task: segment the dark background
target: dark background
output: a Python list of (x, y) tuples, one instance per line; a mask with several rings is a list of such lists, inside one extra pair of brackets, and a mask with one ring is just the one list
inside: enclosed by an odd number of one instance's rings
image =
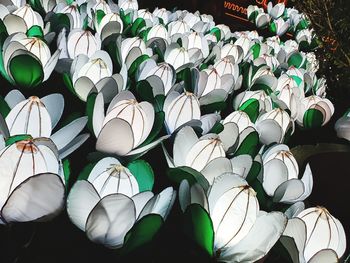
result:
[[(125, 259), (119, 257), (117, 252), (92, 243), (86, 238), (85, 234), (73, 225), (69, 220), (65, 211), (51, 222), (45, 223), (32, 223), (18, 224), (8, 227), (0, 226), (0, 263), (6, 263), (15, 262), (20, 263), (99, 262), (208, 262), (183, 234), (181, 214), (177, 200), (168, 219), (152, 245)], [(350, 154), (340, 153), (317, 155), (310, 160), (314, 178), (314, 186), (313, 193), (309, 199), (309, 205), (320, 205), (324, 206), (343, 223), (349, 239), (350, 235), (350, 218), (348, 202), (349, 198)], [(232, 31), (246, 29), (247, 25), (242, 21), (224, 15), (223, 1), (200, 1), (196, 0), (160, 1), (139, 0), (140, 7), (152, 10), (157, 6), (171, 9), (175, 7), (192, 11), (199, 10), (214, 16), (216, 23), (224, 23), (230, 26)], [(310, 131), (302, 131), (297, 129), (289, 144), (291, 147), (304, 144), (329, 143), (348, 143), (343, 140), (337, 139), (333, 128), (335, 121), (344, 113), (346, 102), (350, 102), (349, 97), (335, 98), (333, 100), (341, 100), (332, 121), (323, 128)], [(65, 88), (61, 75), (53, 74), (49, 81), (32, 90), (21, 90), (26, 96), (35, 95), (41, 97), (51, 93), (58, 92), (64, 95), (66, 104), (61, 123), (72, 113), (81, 114), (85, 113), (85, 105), (77, 99)], [(155, 183), (154, 192), (158, 192), (172, 184), (165, 175), (166, 163), (161, 148), (157, 147), (148, 154), (146, 159), (153, 167), (155, 174)], [(80, 149), (70, 156), (72, 167), (72, 174), (70, 180), (70, 186), (74, 183), (79, 173), (87, 163), (86, 157), (88, 153), (94, 151), (94, 144), (95, 138), (91, 138)], [(5, 96), (10, 90), (10, 85), (0, 78), (0, 95)], [(282, 258), (275, 260), (272, 255), (266, 262), (283, 262)]]

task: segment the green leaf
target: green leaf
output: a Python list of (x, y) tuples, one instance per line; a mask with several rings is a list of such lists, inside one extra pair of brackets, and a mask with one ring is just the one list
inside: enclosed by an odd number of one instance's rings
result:
[(135, 224), (129, 231), (126, 235), (124, 239), (124, 245), (122, 248), (121, 253), (125, 255), (130, 253), (144, 246), (149, 244), (154, 238), (160, 229), (164, 222), (163, 218), (157, 214), (149, 214), (144, 217)]
[(63, 81), (65, 85), (68, 89), (71, 92), (76, 96), (78, 97), (77, 93), (75, 91), (74, 86), (72, 82), (72, 80), (69, 74), (67, 73), (63, 73)]
[(269, 28), (270, 32), (274, 33), (275, 35), (277, 31), (276, 24), (273, 22), (269, 24)]
[(164, 111), (163, 110), (163, 108), (165, 100), (166, 97), (163, 95), (157, 95), (154, 100), (154, 103), (153, 103), (155, 110), (156, 113)]
[(7, 147), (8, 146), (20, 141), (27, 140), (31, 140), (33, 139), (31, 135), (26, 134), (22, 134), (20, 135), (10, 136), (6, 141), (5, 143)]
[(151, 103), (155, 102), (154, 101), (153, 89), (152, 87), (147, 80), (141, 80), (136, 83), (136, 90), (140, 97), (143, 101), (147, 101)]
[(181, 166), (183, 167), (170, 168), (168, 169), (167, 174), (170, 180), (179, 185), (183, 180), (187, 180), (188, 181), (190, 185), (192, 185), (196, 183), (199, 183), (205, 191), (209, 188), (209, 184), (205, 177), (199, 172), (191, 168), (186, 166)]
[(254, 59), (258, 58), (260, 54), (261, 46), (259, 43), (254, 44), (251, 48), (251, 49), (253, 53), (253, 57)]
[(0, 112), (3, 118), (5, 119), (11, 110), (11, 109), (6, 102), (2, 96), (0, 96)]
[(145, 21), (144, 19), (139, 17), (139, 18), (136, 19), (132, 25), (131, 29), (131, 33), (133, 36), (137, 36), (141, 29), (143, 29), (146, 25)]
[(195, 81), (193, 78), (192, 71), (190, 68), (186, 68), (182, 70), (177, 74), (177, 77), (178, 81), (184, 81), (184, 89), (189, 92), (194, 92)]
[(26, 34), (27, 34), (28, 37), (36, 37), (42, 39), (44, 39), (44, 34), (42, 28), (39, 26), (35, 25), (33, 26), (29, 29), (28, 29)]
[(210, 34), (216, 35), (215, 36), (217, 40), (218, 43), (221, 39), (221, 32), (219, 28), (215, 27), (210, 30)]
[(62, 161), (64, 176), (66, 188), (68, 186), (69, 180), (71, 173), (71, 168), (69, 159), (66, 159)]
[(83, 170), (79, 173), (77, 180), (87, 180), (92, 170), (96, 164), (97, 163), (89, 163), (89, 164), (85, 166)]
[(12, 77), (17, 85), (28, 88), (34, 87), (38, 85), (43, 81), (44, 75), (43, 69), (41, 63), (37, 59), (30, 55), (22, 54), (17, 56), (16, 56), (10, 61), (9, 65), (9, 69), (11, 73)]
[(98, 24), (100, 24), (101, 21), (105, 15), (105, 12), (102, 10), (97, 10), (96, 13), (96, 19)]
[(146, 161), (142, 160), (137, 160), (128, 164), (127, 168), (128, 168), (135, 177), (138, 183), (140, 192), (148, 191), (152, 191), (154, 183), (154, 174), (151, 166)]
[(222, 123), (219, 122), (215, 123), (215, 124), (209, 132), (209, 133), (213, 133), (217, 134), (221, 133), (224, 129), (224, 125)]
[(259, 115), (259, 111), (260, 105), (258, 100), (253, 98), (251, 99), (249, 99), (242, 104), (239, 108), (239, 110), (244, 111), (249, 117), (252, 122), (255, 123)]
[(297, 68), (300, 68), (302, 66), (303, 62), (303, 57), (300, 53), (296, 53), (294, 54), (289, 57), (287, 62), (289, 66), (293, 66)]
[(305, 129), (317, 128), (322, 126), (324, 118), (322, 112), (316, 109), (308, 109), (304, 114), (303, 121), (303, 125)]
[(141, 63), (150, 58), (147, 54), (145, 54), (140, 56), (131, 64), (131, 65), (128, 72), (130, 77), (133, 77), (135, 74), (137, 70)]
[(269, 198), (265, 192), (262, 185), (259, 180), (256, 179), (250, 183), (250, 186), (253, 188), (257, 195), (256, 195), (261, 209), (267, 211), (267, 212), (270, 211), (271, 206), (273, 205), (271, 200)]
[(88, 116), (88, 121), (87, 126), (90, 131), (93, 131), (93, 115), (94, 107), (97, 95), (97, 93), (90, 93), (87, 99), (86, 106), (86, 116)]
[(190, 204), (187, 208), (184, 214), (184, 230), (186, 235), (191, 239), (211, 257), (213, 256), (214, 252), (214, 235), (213, 224), (209, 214), (201, 205), (197, 204)]
[(244, 154), (248, 154), (253, 157), (257, 154), (258, 149), (257, 145), (259, 144), (259, 136), (257, 132), (255, 130), (254, 132), (250, 133), (242, 142), (239, 146), (239, 147), (234, 154), (234, 156), (242, 155)]

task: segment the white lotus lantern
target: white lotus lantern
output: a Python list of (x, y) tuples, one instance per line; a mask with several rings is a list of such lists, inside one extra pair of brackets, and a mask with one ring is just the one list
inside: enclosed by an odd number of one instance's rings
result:
[(70, 154), (78, 148), (88, 139), (89, 135), (87, 134), (78, 135), (84, 128), (87, 122), (87, 117), (78, 118), (59, 130), (52, 134), (52, 131), (58, 123), (62, 115), (64, 107), (64, 100), (62, 94), (53, 94), (40, 98), (32, 96), (27, 99), (17, 90), (13, 90), (5, 96), (5, 101), (10, 109), (11, 109), (5, 119), (9, 132), (9, 136), (13, 136), (27, 134), (34, 138), (45, 137), (50, 138), (56, 146), (61, 160)]
[[(94, 107), (93, 120), (93, 125), (95, 136), (97, 137), (96, 148), (99, 151), (106, 153), (115, 154), (121, 156), (125, 156), (145, 153), (166, 138), (162, 137), (155, 141), (147, 145), (141, 146), (148, 137), (153, 127), (155, 114), (152, 104), (145, 102), (137, 102), (136, 99), (132, 93), (128, 91), (122, 91), (112, 100), (105, 115), (104, 108), (103, 94), (98, 94)], [(114, 132), (118, 129), (118, 133)]]
[(202, 53), (203, 57), (206, 58), (209, 54), (209, 47), (208, 43), (206, 39), (202, 33), (194, 32), (187, 34), (182, 37), (183, 45), (183, 46), (187, 48), (187, 50), (195, 49), (199, 49)]
[(153, 91), (155, 97), (159, 91), (160, 95), (161, 94), (167, 95), (175, 83), (176, 79), (176, 73), (174, 69), (171, 65), (164, 62), (157, 65), (157, 64), (154, 60), (150, 59), (142, 63), (139, 67), (137, 75), (137, 79), (138, 81), (143, 80), (149, 80), (151, 83), (153, 79), (157, 78), (161, 80), (161, 81), (156, 88), (158, 92)]
[(119, 33), (117, 32), (123, 32), (123, 23), (119, 14), (117, 13), (109, 13), (105, 15), (104, 15), (100, 22), (96, 21), (95, 22), (95, 28), (98, 34), (102, 36), (100, 37), (103, 37), (103, 31), (110, 29), (107, 27), (115, 27), (116, 22), (117, 23), (119, 27), (119, 29), (113, 32)]
[(153, 15), (157, 17), (162, 19), (164, 24), (167, 25), (169, 23), (170, 15), (171, 17), (171, 12), (164, 8), (155, 8), (154, 12), (153, 10)]
[(334, 113), (335, 110), (333, 105), (328, 99), (319, 97), (315, 95), (312, 95), (301, 100), (299, 107), (298, 114), (296, 121), (300, 126), (307, 128), (311, 128), (320, 127), (328, 123)]
[(138, 58), (136, 57), (133, 58), (134, 54), (131, 53), (136, 53), (135, 49), (136, 51), (137, 49), (140, 55), (146, 53), (146, 45), (144, 41), (140, 38), (138, 37), (134, 37), (132, 38), (127, 38), (122, 41), (121, 46), (121, 58), (123, 63), (127, 62), (127, 64), (131, 65), (134, 60)]
[[(219, 261), (230, 262), (255, 262), (264, 257), (278, 240), (285, 228), (287, 223), (287, 219), (282, 213), (276, 212), (267, 213), (263, 211), (259, 211), (259, 204), (254, 190), (249, 186), (245, 180), (232, 173), (225, 173), (215, 179), (210, 189), (206, 192), (197, 184), (190, 186), (187, 181), (183, 181), (180, 186), (179, 197), (182, 210), (186, 213), (190, 213), (195, 209), (195, 215), (206, 213), (212, 223), (212, 228), (202, 229), (213, 233), (214, 237), (213, 248), (209, 248), (214, 257)], [(197, 224), (195, 216), (192, 222), (192, 224)]]
[(199, 98), (201, 103), (206, 104), (217, 101), (224, 101), (231, 92), (233, 91), (235, 82), (234, 76), (230, 74), (226, 74), (221, 77), (215, 68), (207, 69), (200, 72), (199, 78), (195, 88), (195, 95)]
[(101, 48), (101, 41), (98, 35), (96, 33), (95, 37), (89, 30), (77, 29), (73, 29), (75, 30), (70, 31), (67, 41), (67, 46), (66, 46), (69, 57), (69, 58), (73, 59), (78, 56), (78, 55), (83, 54), (89, 57), (91, 57), (95, 52)]
[(274, 202), (280, 202), (290, 204), (303, 201), (311, 194), (313, 186), (312, 172), (308, 164), (303, 176), (300, 180), (298, 179), (299, 171), (298, 165), (293, 155), (290, 151), (287, 145), (282, 144), (278, 144), (270, 147), (262, 156), (264, 168), (263, 175), (261, 179), (264, 190), (268, 195), (273, 197)]
[(33, 87), (38, 85), (49, 78), (55, 67), (59, 58), (61, 50), (57, 50), (52, 56), (48, 46), (45, 41), (38, 37), (28, 37), (22, 33), (17, 33), (8, 37), (4, 44), (3, 51), (3, 61), (4, 73), (9, 81), (19, 86), (28, 87)]
[(244, 52), (241, 46), (230, 43), (227, 43), (229, 44), (225, 44), (221, 49), (218, 49), (219, 53), (219, 56), (216, 57), (220, 60), (226, 57), (232, 57), (234, 63), (240, 63), (244, 55), (243, 52)]
[(218, 158), (219, 159), (226, 157), (226, 152), (232, 147), (236, 140), (235, 135), (238, 135), (238, 129), (236, 125), (227, 125), (224, 131), (218, 134), (209, 133), (198, 138), (192, 127), (188, 126), (184, 127), (176, 134), (173, 149), (173, 159), (166, 153), (168, 164), (171, 168), (185, 166), (190, 167), (198, 171), (206, 170), (204, 169), (209, 166), (212, 161)]
[(267, 8), (268, 13), (273, 19), (277, 19), (282, 16), (285, 10), (285, 4), (283, 3), (279, 3), (273, 6), (272, 2), (269, 2)]
[(138, 1), (136, 0), (118, 0), (118, 6), (122, 9), (128, 12), (135, 10), (135, 11), (138, 10), (139, 6), (138, 5)]
[(181, 20), (176, 20), (178, 21), (174, 21), (170, 23), (169, 23), (168, 27), (168, 31), (171, 38), (172, 37), (175, 35), (182, 35), (186, 33), (190, 32), (190, 27), (185, 21)]
[(0, 188), (0, 208), (1, 206), (0, 221), (1, 224), (8, 224), (18, 222), (41, 221), (46, 221), (55, 216), (64, 208), (65, 189), (64, 180), (59, 160), (56, 146), (48, 138), (39, 138), (17, 141), (1, 150), (0, 165), (0, 175), (1, 179)]
[(244, 130), (249, 127), (253, 127), (254, 125), (251, 121), (249, 116), (248, 115), (248, 114), (243, 111), (238, 111), (235, 111), (230, 114), (224, 119), (223, 124), (229, 123), (232, 122), (237, 124), (239, 132), (240, 133)]
[(284, 19), (280, 17), (280, 18), (277, 19), (273, 21), (270, 25), (270, 30), (277, 35), (280, 36), (284, 35), (287, 31), (289, 29), (290, 25), (289, 21), (284, 21)]
[(329, 262), (339, 262), (339, 259), (344, 255), (346, 248), (346, 238), (344, 229), (340, 221), (332, 215), (330, 213), (326, 208), (317, 206), (306, 209), (298, 214), (296, 218), (289, 219), (287, 226), (281, 238), (282, 243), (293, 257), (300, 262), (304, 263)]
[[(132, 174), (129, 169), (121, 165), (117, 159), (108, 157), (101, 160), (96, 164), (88, 176), (86, 180), (79, 180), (75, 183), (70, 192), (67, 201), (67, 211), (70, 219), (78, 228), (86, 233), (88, 238), (92, 241), (113, 249), (122, 247), (125, 243), (125, 237), (135, 224), (142, 221), (142, 219), (150, 215), (160, 217), (165, 221), (175, 200), (176, 193), (172, 187), (167, 188), (160, 193), (155, 195), (151, 192), (152, 188), (148, 186), (146, 190), (141, 192), (142, 183), (137, 181), (136, 175)], [(145, 174), (139, 174), (138, 176), (148, 176)], [(151, 179), (151, 183), (153, 186), (153, 179)]]
[(172, 46), (169, 46), (166, 51), (164, 56), (165, 62), (166, 62), (172, 65), (175, 69), (176, 70), (183, 68), (184, 66), (185, 65), (190, 63), (190, 55), (188, 51), (184, 47), (180, 47), (176, 44)]
[[(43, 20), (42, 18), (38, 13), (33, 10), (29, 4), (27, 4), (23, 6), (14, 11), (12, 14), (23, 19), (25, 23), (26, 27), (26, 29), (30, 29), (32, 26), (37, 25), (41, 27), (42, 29), (44, 26)], [(16, 28), (16, 24), (12, 24), (10, 28), (8, 26), (7, 29), (9, 34), (11, 34), (17, 32), (26, 32), (24, 31), (17, 30), (20, 28)]]
[(259, 90), (255, 91), (246, 91), (239, 94), (235, 97), (234, 102), (234, 108), (237, 110), (245, 103), (256, 100), (259, 102), (259, 113), (264, 113), (268, 112), (272, 110), (272, 101), (271, 97), (266, 94), (263, 90)]
[(152, 40), (150, 39), (160, 38), (164, 39), (168, 44), (170, 41), (169, 34), (167, 30), (164, 25), (160, 24), (153, 26), (150, 30), (147, 35), (147, 41)]
[(88, 97), (91, 92), (100, 92), (104, 95), (106, 102), (110, 102), (113, 97), (124, 88), (126, 84), (123, 77), (119, 74), (113, 74), (113, 66), (112, 61), (110, 57), (107, 52), (100, 50), (94, 53), (90, 58), (87, 56), (82, 54), (77, 56), (73, 61), (70, 71), (72, 85), (75, 93), (81, 100), (86, 101)]
[(260, 116), (256, 122), (256, 128), (259, 133), (260, 140), (263, 144), (268, 145), (274, 142), (277, 143), (282, 143), (284, 140), (286, 135), (294, 132), (294, 123), (289, 115), (284, 109), (276, 108)]
[[(82, 21), (83, 23), (78, 7), (79, 6), (75, 3), (73, 3), (70, 5), (65, 6), (62, 10), (56, 10), (56, 13), (69, 14), (71, 17), (73, 22), (71, 26), (72, 29), (80, 29), (82, 26)], [(59, 7), (59, 6), (60, 5), (56, 6)]]
[(197, 121), (201, 119), (200, 105), (198, 99), (194, 94), (189, 92), (185, 92), (181, 94), (175, 91), (168, 93), (165, 101), (163, 109), (165, 113), (165, 122), (169, 133), (173, 133), (176, 129), (189, 122), (197, 120)]

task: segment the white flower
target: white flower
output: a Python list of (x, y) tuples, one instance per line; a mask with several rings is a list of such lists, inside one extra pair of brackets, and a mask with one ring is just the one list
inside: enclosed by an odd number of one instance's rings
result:
[(134, 37), (132, 38), (127, 38), (122, 41), (121, 46), (121, 58), (123, 63), (127, 62), (128, 60), (128, 64), (132, 65), (130, 64), (137, 58), (136, 56), (133, 60), (132, 58), (133, 54), (131, 53), (135, 53), (136, 55), (136, 50), (138, 50), (140, 54), (142, 54), (146, 53), (146, 45), (144, 41), (140, 38), (138, 37)]
[(298, 260), (302, 263), (325, 262), (338, 262), (345, 252), (346, 248), (346, 238), (344, 229), (340, 221), (330, 214), (326, 208), (322, 207), (311, 207), (299, 213), (296, 218), (289, 219), (287, 226), (281, 238), (281, 241), (287, 249), (291, 255), (295, 255)]
[(3, 149), (0, 154), (0, 173), (1, 179), (0, 190), (0, 205), (1, 209), (0, 218), (0, 223), (5, 224), (17, 222), (42, 221), (48, 220), (58, 214), (64, 208), (65, 189), (63, 176), (56, 147), (48, 138), (38, 138), (19, 141), (15, 142)]
[[(174, 69), (171, 65), (164, 62), (157, 65), (157, 64), (154, 60), (150, 59), (148, 59), (139, 66), (138, 70), (137, 77), (136, 77), (138, 81), (143, 80), (149, 80), (153, 83), (151, 80), (157, 78), (161, 80), (162, 86), (160, 87), (153, 87), (158, 89), (154, 90), (153, 89), (153, 94), (155, 97), (158, 93), (161, 94), (167, 95), (175, 83), (176, 79), (176, 74)], [(160, 91), (157, 90), (160, 89)]]
[(75, 29), (71, 31), (70, 30), (67, 41), (67, 45), (66, 47), (68, 52), (69, 58), (73, 59), (78, 56), (78, 55), (83, 54), (89, 57), (91, 57), (95, 52), (101, 48), (101, 41), (98, 35), (94, 35), (88, 30), (79, 29)]
[[(38, 13), (33, 10), (29, 4), (27, 4), (23, 6), (14, 11), (12, 14), (13, 15), (17, 16), (23, 19), (25, 23), (27, 29), (30, 29), (32, 26), (37, 25), (41, 27), (42, 29), (44, 26), (43, 20), (42, 18)], [(10, 32), (12, 30), (8, 30), (8, 33), (10, 34), (16, 32), (22, 32), (20, 31), (14, 27), (14, 31)]]
[(109, 13), (105, 15), (100, 22), (98, 22), (96, 16), (95, 19), (95, 28), (98, 34), (102, 36), (100, 37), (103, 37), (103, 31), (105, 27), (107, 29), (105, 30), (109, 30), (108, 25), (111, 27), (112, 25), (114, 28), (117, 23), (119, 27), (119, 29), (113, 32), (117, 32), (115, 33), (123, 32), (123, 23), (118, 13)]
[(333, 105), (328, 99), (319, 97), (315, 95), (312, 95), (303, 99), (302, 99), (299, 105), (298, 115), (296, 121), (300, 126), (307, 128), (312, 128), (319, 127), (323, 126), (328, 123), (334, 113), (335, 110)]
[(129, 12), (134, 10), (138, 10), (139, 6), (138, 5), (138, 1), (136, 0), (118, 0), (118, 6), (125, 11)]
[(259, 113), (264, 113), (268, 112), (272, 110), (272, 102), (271, 97), (266, 94), (263, 90), (259, 90), (255, 91), (246, 91), (239, 94), (235, 97), (234, 102), (234, 107), (236, 110), (246, 102), (253, 99), (254, 100), (258, 100), (259, 104)]
[(64, 100), (62, 94), (54, 94), (48, 95), (40, 99), (36, 96), (32, 96), (27, 99), (17, 90), (13, 90), (5, 96), (5, 101), (11, 110), (8, 114), (5, 120), (9, 131), (9, 136), (28, 134), (34, 138), (45, 137), (50, 138), (56, 146), (61, 160), (78, 148), (88, 139), (89, 135), (86, 134), (78, 135), (84, 128), (87, 122), (87, 117), (78, 118), (59, 130), (52, 134), (52, 131), (59, 121), (62, 115), (64, 107)]
[[(73, 4), (65, 6), (62, 10), (56, 10), (56, 13), (69, 14), (67, 15), (71, 16), (73, 22), (71, 26), (71, 29), (80, 29), (82, 26), (82, 21), (83, 23), (77, 4)], [(57, 7), (60, 7), (60, 5), (57, 5)]]
[(164, 56), (166, 62), (170, 64), (177, 70), (181, 68), (185, 65), (189, 63), (190, 63), (190, 57), (189, 53), (184, 47), (180, 47), (176, 45), (172, 45), (167, 48), (167, 49)]
[(164, 103), (163, 109), (165, 113), (165, 122), (169, 133), (173, 133), (176, 129), (189, 122), (194, 121), (199, 121), (201, 117), (200, 106), (198, 99), (194, 94), (189, 92), (185, 92), (181, 94), (175, 91), (168, 94)]
[(182, 35), (186, 33), (190, 32), (190, 27), (185, 21), (181, 20), (177, 20), (170, 23), (169, 22), (168, 29), (169, 35), (172, 37), (177, 34)]
[(270, 30), (277, 35), (280, 36), (284, 35), (287, 31), (289, 27), (290, 26), (289, 21), (284, 21), (284, 19), (280, 17), (280, 18), (277, 19), (273, 21), (270, 25)]
[(291, 204), (305, 200), (311, 193), (313, 186), (313, 182), (312, 173), (309, 165), (307, 165), (303, 176), (300, 180), (298, 179), (299, 169), (297, 162), (287, 145), (282, 144), (278, 144), (270, 147), (262, 156), (263, 164), (264, 166), (263, 175), (261, 179), (262, 184), (265, 191), (268, 195), (273, 197), (274, 202), (279, 202)]
[(165, 25), (167, 25), (169, 23), (169, 19), (171, 15), (171, 12), (167, 10), (164, 8), (157, 8), (153, 11), (153, 15), (162, 19)]
[[(125, 241), (125, 236), (135, 223), (139, 222), (146, 216), (151, 214), (160, 216), (165, 221), (175, 200), (176, 193), (172, 187), (167, 188), (159, 194), (155, 195), (151, 192), (152, 187), (148, 187), (146, 191), (140, 192), (143, 183), (138, 182), (136, 177), (148, 176), (144, 174), (133, 175), (128, 168), (122, 166), (118, 160), (114, 158), (109, 157), (101, 160), (95, 165), (86, 180), (79, 180), (75, 183), (70, 192), (67, 201), (67, 210), (70, 220), (80, 229), (85, 232), (91, 241), (102, 244), (110, 248), (119, 248), (123, 246)], [(153, 186), (153, 178), (151, 183)]]
[(284, 140), (287, 133), (292, 133), (294, 130), (294, 123), (288, 113), (280, 108), (276, 108), (260, 116), (256, 122), (256, 128), (260, 136), (260, 140), (263, 144), (268, 145), (274, 142), (277, 143), (282, 143)]
[[(193, 204), (200, 205), (202, 210), (207, 210), (212, 222), (212, 229), (214, 233), (214, 240), (213, 255), (217, 260), (227, 262), (255, 262), (265, 256), (277, 241), (283, 232), (287, 223), (286, 217), (281, 213), (277, 212), (267, 213), (263, 211), (259, 211), (259, 204), (254, 191), (245, 180), (232, 173), (224, 173), (216, 178), (207, 192), (197, 184), (190, 186), (187, 181), (183, 181), (180, 186), (179, 195), (180, 203), (181, 207), (184, 212), (189, 209), (193, 209)], [(196, 218), (193, 218), (195, 224)]]
[[(39, 85), (41, 82), (45, 81), (49, 78), (55, 67), (59, 58), (61, 50), (57, 50), (52, 56), (48, 46), (45, 41), (37, 37), (28, 37), (22, 33), (16, 33), (8, 37), (4, 44), (3, 51), (3, 65), (8, 77), (7, 77), (9, 81), (20, 86), (30, 87)], [(14, 66), (13, 63), (18, 59), (22, 60), (21, 65)], [(21, 67), (25, 62), (27, 67), (23, 66)]]
[[(147, 138), (153, 128), (155, 113), (152, 104), (145, 102), (138, 103), (132, 93), (128, 91), (122, 91), (112, 100), (105, 115), (104, 108), (104, 102), (102, 94), (99, 93), (96, 99), (93, 116), (93, 125), (95, 136), (97, 137), (96, 148), (99, 151), (114, 154), (121, 156), (139, 154), (149, 150), (165, 139), (163, 137), (143, 147), (139, 147)], [(114, 132), (118, 129), (118, 133)]]
[(73, 61), (70, 71), (71, 79), (74, 91), (81, 100), (86, 101), (88, 97), (91, 92), (102, 92), (104, 96), (106, 102), (110, 102), (115, 95), (119, 92), (125, 88), (124, 77), (119, 74), (112, 74), (113, 70), (113, 66), (112, 61), (107, 52), (100, 50), (94, 53), (90, 58), (83, 54), (77, 56)]
[(147, 41), (148, 41), (154, 38), (161, 38), (165, 40), (168, 44), (170, 41), (170, 40), (168, 32), (164, 25), (160, 24), (153, 26), (150, 30), (147, 35)]
[(268, 13), (269, 15), (275, 19), (276, 19), (282, 16), (285, 10), (285, 4), (283, 3), (279, 3), (274, 6), (273, 6), (272, 2), (269, 2), (267, 7)]

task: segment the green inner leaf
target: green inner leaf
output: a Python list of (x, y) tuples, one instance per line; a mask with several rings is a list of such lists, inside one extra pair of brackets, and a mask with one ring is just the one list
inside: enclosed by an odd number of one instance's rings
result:
[(239, 108), (239, 110), (244, 111), (249, 117), (251, 121), (255, 123), (259, 115), (259, 110), (260, 104), (259, 106), (259, 101), (253, 98), (251, 99), (249, 99), (242, 104)]
[(163, 224), (164, 220), (160, 215), (156, 214), (149, 214), (137, 222), (129, 231), (126, 235), (124, 241), (124, 245), (121, 251), (123, 255), (133, 252), (142, 247), (150, 243), (154, 238)]
[(26, 33), (28, 37), (36, 37), (42, 39), (44, 38), (44, 34), (42, 28), (39, 26), (35, 25), (33, 26), (29, 29), (28, 29), (27, 33)]
[(197, 204), (190, 204), (187, 208), (184, 214), (184, 230), (186, 235), (190, 238), (198, 245), (211, 257), (213, 256), (214, 252), (214, 235), (213, 224), (210, 217), (208, 213), (201, 205)]
[(9, 68), (13, 78), (17, 85), (28, 88), (37, 86), (43, 81), (44, 75), (43, 69), (41, 63), (37, 59), (30, 55), (22, 54), (15, 57), (11, 60), (9, 64)]
[(320, 111), (316, 109), (309, 109), (304, 113), (303, 122), (304, 128), (308, 129), (321, 127), (323, 123), (324, 117), (321, 111)]
[(90, 93), (87, 99), (86, 106), (86, 114), (88, 117), (88, 121), (87, 126), (90, 131), (93, 131), (93, 115), (94, 107), (97, 95), (97, 93)]
[(140, 192), (148, 191), (152, 191), (154, 183), (154, 174), (151, 166), (146, 161), (142, 160), (137, 160), (128, 164), (127, 168), (128, 168), (135, 177), (138, 183)]
[(250, 133), (242, 142), (239, 147), (236, 151), (234, 155), (235, 156), (246, 154), (248, 154), (252, 156), (253, 157), (257, 154), (258, 148), (257, 146), (259, 142), (259, 137), (258, 133), (254, 131), (255, 132)]
[(9, 113), (11, 110), (11, 109), (6, 102), (2, 96), (0, 96), (0, 112), (3, 118), (6, 118)]
[(65, 181), (65, 185), (68, 186), (70, 176), (71, 172), (70, 162), (69, 159), (65, 159), (62, 164), (63, 164), (64, 177)]
[(78, 180), (87, 180), (92, 170), (96, 164), (97, 163), (90, 163), (86, 166), (85, 166), (83, 170), (79, 173), (77, 181)]

